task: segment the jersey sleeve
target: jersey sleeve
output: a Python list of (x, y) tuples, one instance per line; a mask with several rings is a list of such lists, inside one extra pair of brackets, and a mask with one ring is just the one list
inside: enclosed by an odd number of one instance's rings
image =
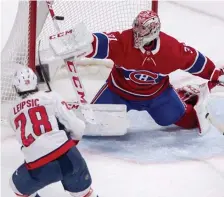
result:
[(180, 69), (181, 69), (194, 75), (201, 77), (205, 79), (210, 79), (211, 76), (215, 68), (215, 66), (213, 62), (207, 57), (203, 55), (203, 54), (192, 47), (190, 46), (188, 46), (183, 43), (179, 43), (179, 45), (177, 51), (177, 55), (178, 65), (180, 65)]
[(76, 140), (78, 140), (82, 138), (84, 131), (85, 127), (85, 123), (77, 117), (75, 113), (71, 110), (67, 108), (67, 105), (65, 105), (65, 102), (61, 96), (54, 92), (53, 94), (55, 102), (55, 114), (58, 119), (60, 123), (64, 125), (67, 131), (69, 131), (72, 138)]
[(90, 58), (107, 59), (107, 58), (112, 60), (115, 62), (119, 63), (122, 61), (123, 57), (123, 48), (122, 37), (121, 33), (117, 32), (112, 32), (110, 33), (93, 33), (94, 41), (93, 40), (92, 45), (93, 51), (86, 57)]

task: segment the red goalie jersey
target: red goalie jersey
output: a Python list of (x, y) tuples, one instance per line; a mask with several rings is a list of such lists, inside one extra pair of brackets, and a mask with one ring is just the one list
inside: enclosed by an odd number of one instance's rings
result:
[(102, 59), (107, 58), (114, 60), (114, 66), (108, 79), (108, 86), (110, 90), (129, 100), (146, 100), (155, 97), (168, 87), (170, 84), (168, 75), (175, 70), (180, 69), (208, 80), (215, 68), (214, 63), (208, 58), (195, 49), (191, 47), (179, 42), (174, 38), (162, 32), (160, 32), (159, 38), (155, 39), (150, 46), (138, 49), (134, 48), (134, 38), (132, 28), (121, 33), (117, 32), (113, 32), (108, 34), (104, 33), (94, 33), (93, 51), (88, 57), (98, 58)]

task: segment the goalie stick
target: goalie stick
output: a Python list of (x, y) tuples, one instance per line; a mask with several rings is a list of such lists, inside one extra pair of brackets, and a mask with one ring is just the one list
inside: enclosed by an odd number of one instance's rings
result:
[[(78, 74), (76, 62), (76, 58), (74, 57), (75, 58), (71, 57), (73, 58), (68, 58), (64, 59), (64, 61), (66, 65), (67, 70), (69, 74), (69, 78), (72, 80), (72, 84), (74, 89), (75, 90), (78, 101), (79, 104), (82, 109), (81, 110), (86, 121), (93, 124), (96, 124), (96, 121), (95, 123), (93, 112), (87, 101), (86, 97), (86, 93), (83, 86), (80, 78)], [(64, 20), (64, 17), (62, 16), (56, 16), (52, 7), (53, 1), (46, 1), (52, 20), (55, 28), (58, 33), (61, 33), (60, 28), (57, 22), (57, 20)], [(74, 62), (75, 60), (75, 64)]]

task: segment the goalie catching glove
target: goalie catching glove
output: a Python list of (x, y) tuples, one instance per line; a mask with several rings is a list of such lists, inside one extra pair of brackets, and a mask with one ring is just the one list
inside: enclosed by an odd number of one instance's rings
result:
[(49, 41), (50, 45), (54, 52), (56, 56), (59, 56), (65, 59), (77, 57), (76, 58), (84, 57), (91, 53), (93, 50), (92, 46), (93, 38), (92, 34), (91, 34), (83, 23), (79, 23), (72, 29), (62, 31), (56, 34), (49, 37)]

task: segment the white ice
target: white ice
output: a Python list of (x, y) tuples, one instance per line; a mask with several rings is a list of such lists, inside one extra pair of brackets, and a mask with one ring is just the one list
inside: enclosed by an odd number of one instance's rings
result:
[[(143, 113), (137, 117), (135, 113), (131, 112), (129, 116), (132, 121), (132, 133), (125, 137), (117, 139), (110, 139), (86, 138), (81, 142), (79, 147), (87, 162), (93, 179), (93, 187), (100, 197), (206, 197), (224, 197), (224, 139), (215, 129), (211, 130), (209, 134), (203, 137), (199, 137), (196, 130), (189, 131), (174, 129), (173, 127), (165, 128), (159, 127), (152, 123), (148, 116)], [(218, 65), (224, 65), (223, 47), (224, 41), (224, 22), (218, 18), (213, 18), (200, 13), (196, 13), (192, 11), (176, 5), (165, 2), (160, 5), (159, 12), (162, 24), (162, 30), (191, 45), (210, 57)], [(23, 161), (23, 157), (20, 151), (19, 144), (12, 138), (1, 140), (1, 196), (6, 197), (13, 197), (14, 195), (9, 187), (8, 181), (10, 176), (13, 172)], [(40, 193), (43, 197), (68, 197), (69, 195), (63, 191), (62, 186), (58, 183), (41, 190)], [(190, 75), (181, 72), (177, 72), (171, 75), (172, 82), (177, 86), (188, 82)], [(86, 79), (84, 82), (86, 87), (91, 89), (93, 95), (104, 81), (99, 79), (94, 81)], [(64, 96), (70, 98), (71, 93), (66, 89), (59, 85), (53, 84)], [(217, 5), (224, 7), (224, 4), (219, 2), (209, 3), (210, 11), (216, 12)], [(1, 126), (1, 132), (11, 132), (9, 128)], [(60, 81), (61, 84), (69, 86), (67, 81)], [(224, 105), (220, 104), (220, 108), (224, 109)], [(221, 11), (219, 14), (223, 17), (223, 13)], [(7, 26), (6, 22), (2, 24)], [(200, 5), (204, 4), (200, 1)], [(138, 132), (137, 136), (134, 132)]]

